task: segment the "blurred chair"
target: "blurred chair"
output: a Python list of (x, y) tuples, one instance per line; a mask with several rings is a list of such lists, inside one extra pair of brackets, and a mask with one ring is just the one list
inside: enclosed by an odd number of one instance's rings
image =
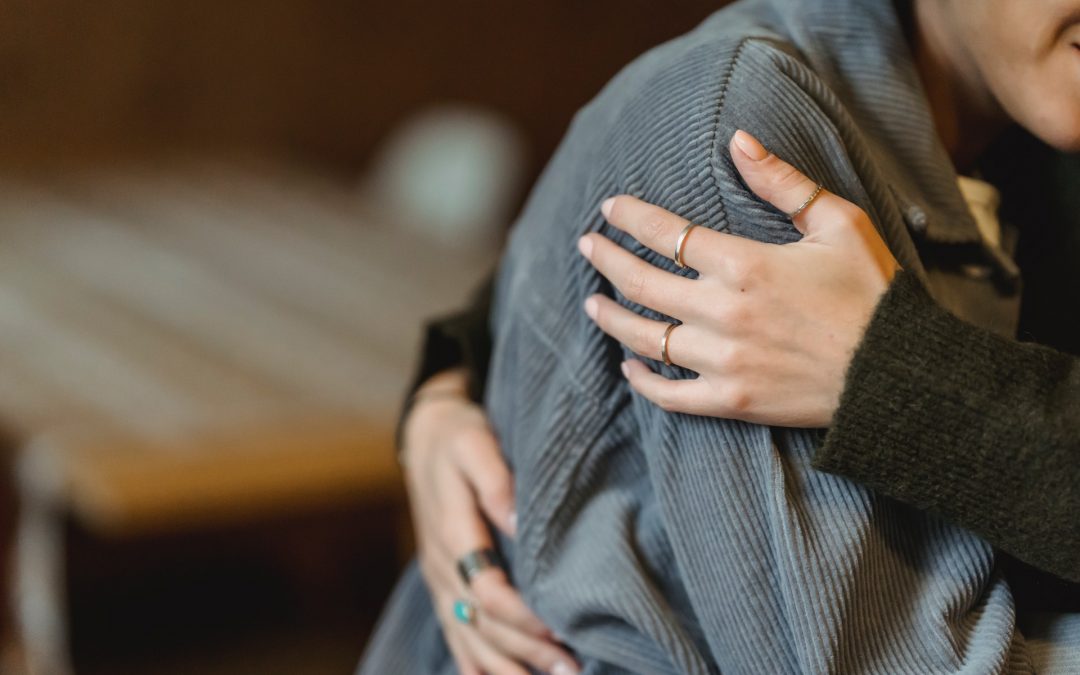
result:
[(392, 450), (392, 425), (414, 357), (422, 318), (454, 306), (493, 263), (495, 249), (459, 249), (449, 256), (438, 242), (373, 217), (348, 184), (280, 164), (173, 160), (109, 171), (72, 168), (31, 171), (0, 180), (0, 360), (0, 415), (15, 433), (20, 506), (16, 595), (23, 634), (37, 672), (62, 673), (69, 669), (65, 585), (65, 521), (71, 517), (88, 530), (116, 539), (185, 530), (342, 502), (399, 500), (397, 469)]

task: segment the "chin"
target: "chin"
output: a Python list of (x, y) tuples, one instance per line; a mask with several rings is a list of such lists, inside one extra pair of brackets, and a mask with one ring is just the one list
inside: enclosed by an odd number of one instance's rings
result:
[(1031, 133), (1050, 146), (1062, 152), (1069, 153), (1075, 153), (1080, 152), (1080, 108), (1075, 115), (1057, 117), (1058, 124), (1053, 120), (1046, 119), (1038, 120), (1032, 125), (1025, 125)]
[[(1049, 146), (1061, 152), (1070, 153), (1080, 152), (1080, 99), (1070, 91), (1066, 96), (1060, 91), (1049, 91), (1044, 87), (1024, 89), (1022, 97), (1014, 97), (1002, 106), (1006, 114), (1012, 121)], [(1039, 101), (1039, 105), (1030, 105), (1034, 101)]]
[(1080, 129), (1074, 128), (1072, 129), (1062, 130), (1046, 135), (1039, 135), (1042, 140), (1052, 147), (1064, 153), (1080, 153)]

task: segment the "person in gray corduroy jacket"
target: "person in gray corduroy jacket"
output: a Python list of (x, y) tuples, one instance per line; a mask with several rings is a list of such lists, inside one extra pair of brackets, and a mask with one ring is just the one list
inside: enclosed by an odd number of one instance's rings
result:
[[(580, 235), (594, 230), (633, 245), (605, 224), (596, 207), (611, 194), (630, 193), (711, 228), (778, 244), (799, 238), (789, 220), (748, 193), (726, 155), (727, 141), (737, 128), (751, 129), (768, 147), (867, 212), (904, 268), (922, 276), (957, 314), (1004, 331), (1015, 325), (1015, 294), (962, 272), (965, 264), (987, 264), (976, 227), (956, 187), (954, 169), (936, 137), (896, 12), (887, 2), (752, 0), (720, 12), (695, 31), (644, 56), (619, 75), (577, 119), (518, 222), (499, 275), (492, 324), (496, 344), (485, 402), (516, 481), (517, 537), (497, 540), (514, 582), (537, 614), (564, 639), (585, 672), (1026, 672), (1047, 656), (1033, 647), (1044, 637), (1017, 631), (1012, 593), (995, 568), (994, 550), (971, 534), (811, 467), (815, 433), (669, 414), (630, 394), (617, 366), (626, 355), (580, 313), (585, 296), (611, 288), (572, 248)], [(362, 672), (453, 672), (455, 667), (419, 572), (412, 566), (399, 585), (361, 667)], [(1077, 644), (1076, 621), (1057, 624), (1055, 641)], [(674, 271), (671, 261), (635, 248), (655, 266)], [(664, 374), (685, 377), (675, 366)]]

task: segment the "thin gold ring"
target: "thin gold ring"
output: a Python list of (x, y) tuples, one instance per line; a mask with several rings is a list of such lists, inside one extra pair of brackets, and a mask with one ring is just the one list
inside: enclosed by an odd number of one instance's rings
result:
[(660, 353), (663, 363), (668, 366), (672, 366), (673, 364), (670, 358), (668, 351), (669, 338), (674, 329), (682, 324), (670, 323), (665, 330), (660, 343)]
[(691, 230), (698, 226), (694, 223), (689, 223), (684, 227), (677, 240), (674, 259), (679, 268), (685, 268), (686, 266), (683, 260), (683, 251), (686, 240)]
[(807, 209), (823, 190), (823, 186), (819, 183), (809, 197), (794, 211), (789, 214), (789, 218), (793, 219)]

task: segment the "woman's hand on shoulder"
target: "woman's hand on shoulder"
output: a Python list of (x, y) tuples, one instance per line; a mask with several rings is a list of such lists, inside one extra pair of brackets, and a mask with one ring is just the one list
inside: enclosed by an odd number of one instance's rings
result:
[(777, 246), (694, 226), (670, 212), (626, 195), (607, 200), (601, 208), (608, 221), (653, 250), (673, 258), (680, 252), (683, 264), (697, 271), (698, 279), (690, 279), (653, 267), (600, 234), (588, 234), (579, 241), (580, 252), (629, 300), (674, 318), (679, 325), (647, 319), (599, 293), (586, 299), (585, 310), (601, 329), (647, 360), (663, 361), (663, 346), (670, 362), (698, 373), (696, 380), (672, 380), (654, 372), (643, 361), (629, 360), (622, 367), (633, 389), (667, 410), (781, 426), (828, 427), (842, 393), (846, 369), (881, 297), (899, 267), (866, 214), (853, 204), (818, 187), (798, 170), (766, 150), (756, 139), (741, 130), (733, 136), (729, 151), (743, 179), (758, 196), (786, 213), (800, 211), (792, 220), (803, 236), (799, 242)]

